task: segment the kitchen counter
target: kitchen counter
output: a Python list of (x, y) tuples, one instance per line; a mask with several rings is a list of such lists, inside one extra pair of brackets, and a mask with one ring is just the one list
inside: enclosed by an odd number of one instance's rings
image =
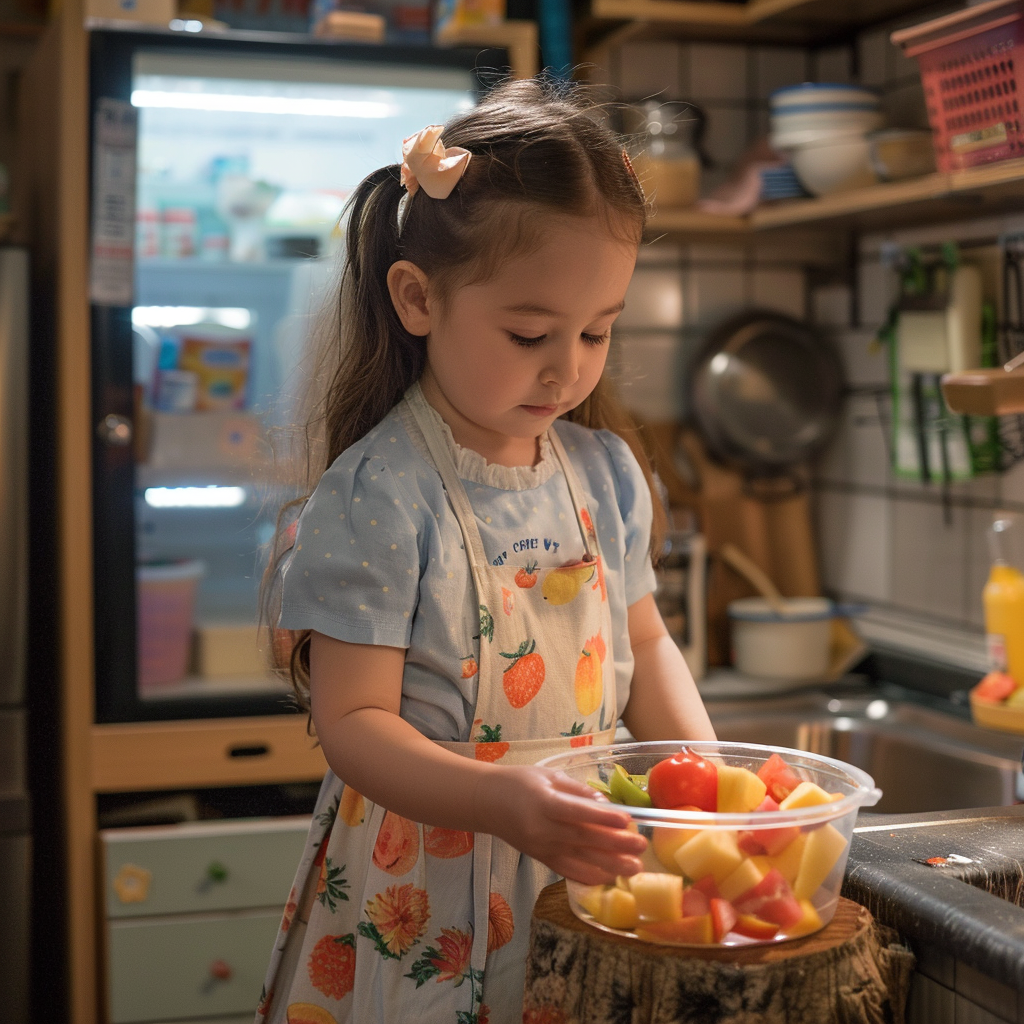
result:
[[(842, 894), (868, 907), (880, 922), (896, 928), (913, 946), (944, 954), (969, 965), (989, 978), (1024, 994), (1024, 805), (914, 814), (860, 814), (852, 842)], [(927, 864), (929, 858), (945, 858), (945, 863)]]

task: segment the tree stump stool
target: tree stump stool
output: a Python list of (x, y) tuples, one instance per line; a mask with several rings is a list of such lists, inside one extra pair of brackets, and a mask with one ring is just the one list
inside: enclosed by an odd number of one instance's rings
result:
[(842, 897), (832, 921), (818, 933), (800, 939), (762, 946), (690, 948), (655, 945), (601, 931), (576, 918), (569, 905), (564, 881), (543, 889), (533, 912), (524, 999), (524, 1024), (764, 1024), (902, 1024), (914, 958), (891, 929), (878, 925), (866, 908)]

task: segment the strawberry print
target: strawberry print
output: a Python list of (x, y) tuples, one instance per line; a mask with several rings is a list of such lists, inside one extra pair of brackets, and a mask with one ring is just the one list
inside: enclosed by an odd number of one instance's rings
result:
[(355, 939), (353, 933), (344, 935), (324, 935), (315, 945), (310, 955), (307, 965), (308, 974), (313, 987), (330, 998), (339, 1000), (352, 991), (355, 971)]
[(502, 601), (502, 607), (505, 615), (511, 615), (513, 611), (515, 602), (515, 592), (507, 588), (501, 587)]
[(583, 733), (584, 726), (584, 722), (573, 723), (569, 732), (564, 732), (560, 734), (570, 738), (570, 746), (574, 748), (593, 745), (593, 733)]
[(537, 579), (537, 562), (533, 561), (528, 563), (525, 567), (520, 568), (516, 573), (514, 579), (516, 586), (522, 589), (529, 589), (536, 585)]
[(545, 664), (541, 655), (535, 651), (535, 640), (529, 639), (523, 641), (515, 653), (500, 652), (501, 656), (512, 660), (512, 665), (503, 672), (503, 689), (511, 706), (518, 709), (523, 707), (533, 699), (540, 690), (545, 678)]
[(492, 727), (482, 723), (478, 720), (473, 724), (480, 724), (480, 733), (476, 738), (474, 755), (477, 760), (492, 762), (498, 761), (509, 749), (509, 743), (501, 741), (501, 724)]

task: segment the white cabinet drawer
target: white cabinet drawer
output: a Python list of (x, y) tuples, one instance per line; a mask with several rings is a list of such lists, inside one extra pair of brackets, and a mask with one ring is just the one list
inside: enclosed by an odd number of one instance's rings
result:
[(112, 1024), (140, 1024), (144, 1022), (254, 1014), (282, 912), (276, 910), (207, 917), (110, 921), (109, 926), (109, 971), (110, 1017)]
[(284, 905), (304, 847), (310, 823), (309, 817), (282, 818), (106, 830), (100, 833), (104, 858), (106, 915), (112, 919)]

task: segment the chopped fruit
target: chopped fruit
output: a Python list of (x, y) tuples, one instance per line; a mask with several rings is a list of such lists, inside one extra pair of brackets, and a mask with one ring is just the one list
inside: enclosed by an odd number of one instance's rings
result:
[(693, 888), (702, 892), (710, 899), (720, 897), (720, 892), (715, 878), (710, 874), (699, 879), (694, 883)]
[(683, 916), (687, 917), (694, 916), (700, 916), (710, 911), (710, 898), (704, 891), (692, 886), (684, 891), (682, 900)]
[(785, 929), (785, 936), (789, 938), (810, 934), (823, 927), (823, 923), (816, 909), (808, 899), (800, 899), (799, 903), (802, 910), (802, 918)]
[[(660, 863), (667, 869), (678, 874), (681, 870), (675, 860), (675, 854), (678, 849), (701, 831), (700, 829), (684, 828), (674, 828), (667, 826), (655, 826), (652, 830), (651, 842), (655, 855)], [(679, 810), (696, 811), (701, 809), (693, 806), (686, 806), (673, 809)]]
[(720, 882), (739, 866), (744, 858), (737, 846), (736, 834), (731, 831), (704, 829), (681, 847), (676, 854), (676, 862), (686, 875), (695, 879), (701, 879), (707, 875), (713, 875), (716, 882)]
[(760, 883), (766, 873), (759, 868), (752, 858), (747, 858), (741, 864), (720, 883), (719, 887), (722, 898), (729, 900), (734, 900), (741, 897)]
[(1024, 687), (1018, 687), (1005, 701), (1006, 706), (1011, 707), (1019, 707), (1024, 706)]
[(767, 794), (779, 803), (800, 784), (800, 779), (795, 773), (778, 754), (773, 753), (757, 773), (758, 777), (766, 784)]
[(675, 808), (686, 805), (693, 805), (703, 811), (717, 811), (717, 765), (684, 748), (679, 753), (654, 765), (648, 773), (648, 792), (655, 806), (661, 808)]
[(773, 869), (767, 873), (757, 885), (735, 901), (736, 910), (742, 914), (751, 914), (779, 925), (784, 928), (793, 924), (801, 918), (802, 912), (798, 901), (789, 885), (778, 871)]
[[(738, 844), (741, 851), (750, 854), (766, 853), (770, 855), (775, 855), (780, 852), (798, 835), (800, 830), (797, 826), (784, 826), (777, 828), (757, 829), (742, 831), (738, 837)], [(779, 805), (771, 796), (766, 796), (755, 809), (759, 811), (779, 811)]]
[(631, 893), (635, 899), (637, 913), (643, 918), (658, 921), (673, 921), (683, 918), (683, 879), (677, 875), (649, 872), (641, 872), (628, 878)]
[(579, 903), (587, 912), (596, 918), (600, 913), (604, 887), (599, 885), (587, 887), (585, 890), (581, 891), (577, 897)]
[(710, 944), (714, 941), (714, 931), (711, 913), (709, 913), (698, 917), (685, 917), (676, 921), (645, 922), (637, 926), (636, 933), (639, 938), (649, 942), (662, 943)]
[(1017, 685), (1013, 677), (1004, 672), (994, 671), (989, 673), (978, 683), (974, 686), (971, 692), (974, 697), (983, 700), (997, 703), (1003, 701), (1016, 690)]
[(593, 914), (596, 920), (610, 928), (621, 929), (629, 929), (635, 927), (640, 920), (637, 908), (636, 900), (633, 894), (614, 886), (603, 891), (601, 902), (597, 913)]
[(632, 776), (623, 769), (621, 765), (616, 764), (608, 782), (610, 797), (613, 801), (631, 806), (646, 807), (652, 807), (652, 797), (638, 785)]
[(713, 937), (716, 942), (721, 942), (725, 936), (732, 930), (738, 918), (737, 912), (731, 903), (725, 899), (711, 899), (710, 904), (710, 911), (713, 928)]
[(717, 802), (717, 811), (723, 813), (745, 813), (757, 809), (766, 795), (766, 785), (758, 776), (744, 767), (724, 765), (719, 765), (717, 772), (718, 779)]
[(831, 801), (831, 795), (814, 783), (805, 781), (800, 783), (787, 797), (780, 802), (780, 809), (784, 811), (828, 803)]
[(807, 834), (800, 833), (779, 853), (774, 856), (767, 856), (763, 859), (772, 867), (776, 868), (789, 884), (793, 886), (799, 870), (804, 848), (807, 840)]
[(794, 894), (800, 898), (809, 898), (824, 881), (846, 848), (847, 844), (846, 837), (831, 825), (824, 825), (806, 834), (806, 839), (797, 875), (793, 885)]
[(773, 938), (779, 930), (779, 925), (762, 919), (752, 914), (745, 914), (739, 913), (732, 929), (734, 933), (758, 940), (767, 940)]

